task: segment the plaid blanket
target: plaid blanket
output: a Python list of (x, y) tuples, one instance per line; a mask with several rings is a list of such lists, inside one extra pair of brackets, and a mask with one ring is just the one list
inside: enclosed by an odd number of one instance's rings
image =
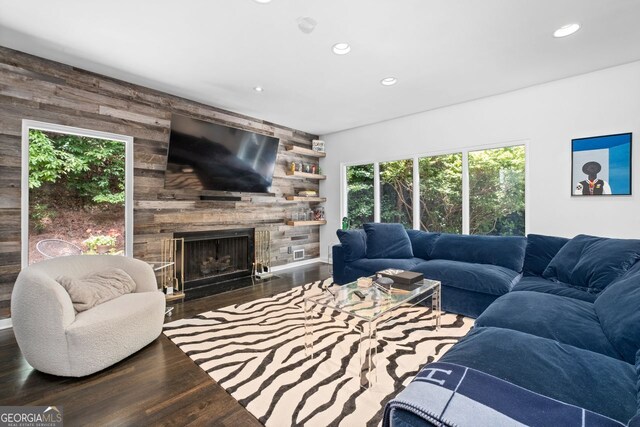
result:
[(387, 404), (384, 415), (383, 427), (391, 426), (396, 411), (406, 411), (425, 420), (425, 424), (451, 427), (478, 426), (563, 426), (567, 427), (624, 426), (624, 424), (594, 412), (547, 397), (479, 371), (459, 365), (447, 363), (433, 363), (426, 366), (406, 388)]

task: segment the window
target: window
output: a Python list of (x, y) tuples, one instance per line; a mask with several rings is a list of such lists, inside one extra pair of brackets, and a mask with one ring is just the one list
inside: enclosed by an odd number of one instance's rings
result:
[(380, 163), (380, 218), (381, 222), (392, 223), (400, 223), (409, 228), (413, 228), (413, 159), (395, 161)]
[(526, 148), (524, 144), (503, 147), (471, 150), (420, 157), (409, 159), (346, 167), (346, 202), (344, 214), (350, 218), (352, 228), (360, 228), (365, 222), (400, 223), (407, 228), (419, 229), (434, 232), (492, 235), (522, 235), (526, 233), (525, 222)]
[(444, 155), (425, 157), (419, 159), (420, 210), (420, 229), (435, 232), (462, 233), (462, 213), (463, 209), (462, 202), (462, 152)]
[(132, 138), (120, 135), (25, 120), (23, 124), (23, 156), (28, 159), (27, 167), (23, 170), (22, 233), (22, 262), (23, 266), (49, 258), (65, 255), (103, 253), (132, 255), (132, 216), (133, 211), (132, 194)]
[(469, 152), (469, 234), (508, 235), (525, 235), (525, 146), (516, 146)]
[(374, 164), (365, 164), (367, 165), (348, 166), (346, 169), (347, 191), (347, 216), (350, 223), (350, 228), (361, 228), (364, 223), (374, 222)]

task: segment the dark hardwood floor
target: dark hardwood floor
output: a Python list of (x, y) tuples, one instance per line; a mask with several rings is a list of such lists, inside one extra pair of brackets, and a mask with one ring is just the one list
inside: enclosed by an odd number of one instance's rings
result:
[[(65, 426), (148, 426), (155, 425), (178, 426), (261, 426), (259, 422), (170, 341), (163, 335), (142, 350), (117, 364), (99, 373), (79, 379), (57, 377), (41, 373), (30, 367), (22, 356), (15, 340), (12, 329), (0, 330), (0, 406), (21, 405), (54, 405), (63, 406), (64, 422)], [(330, 265), (318, 263), (276, 273), (278, 277), (262, 283), (257, 281), (250, 286), (228, 292), (174, 304), (175, 308), (171, 317), (166, 318), (167, 322), (190, 317), (206, 311), (273, 295), (299, 285), (330, 277)]]

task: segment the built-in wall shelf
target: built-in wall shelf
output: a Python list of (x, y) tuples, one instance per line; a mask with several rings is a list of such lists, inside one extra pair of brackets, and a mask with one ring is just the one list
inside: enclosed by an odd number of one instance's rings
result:
[(287, 151), (298, 154), (308, 156), (320, 158), (322, 158), (326, 157), (326, 153), (322, 152), (315, 151), (311, 149), (303, 148), (298, 146), (290, 145), (286, 145), (285, 147)]
[(324, 175), (308, 173), (304, 172), (295, 171), (287, 171), (286, 173), (286, 177), (292, 179), (306, 179), (325, 180), (326, 176)]
[(286, 200), (290, 201), (309, 202), (315, 202), (319, 203), (326, 202), (326, 197), (298, 196), (286, 196)]
[(290, 220), (285, 223), (289, 226), (297, 227), (306, 226), (324, 225), (327, 223), (326, 220), (312, 221), (296, 221)]

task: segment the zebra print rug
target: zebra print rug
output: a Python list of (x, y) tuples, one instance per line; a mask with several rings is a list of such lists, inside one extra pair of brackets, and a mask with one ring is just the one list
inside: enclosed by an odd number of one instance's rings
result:
[(372, 389), (362, 389), (359, 384), (359, 335), (349, 323), (356, 322), (354, 318), (326, 310), (313, 318), (315, 358), (305, 355), (303, 297), (322, 292), (323, 281), (318, 281), (269, 297), (200, 314), (194, 318), (175, 321), (165, 325), (164, 332), (172, 341), (262, 423), (267, 426), (303, 425), (308, 426), (375, 426), (380, 422), (384, 405), (408, 383), (425, 363), (435, 361), (471, 329), (474, 320), (460, 315), (443, 314), (441, 330), (433, 331), (431, 310), (423, 306), (397, 308), (402, 311), (378, 328), (377, 381)]

